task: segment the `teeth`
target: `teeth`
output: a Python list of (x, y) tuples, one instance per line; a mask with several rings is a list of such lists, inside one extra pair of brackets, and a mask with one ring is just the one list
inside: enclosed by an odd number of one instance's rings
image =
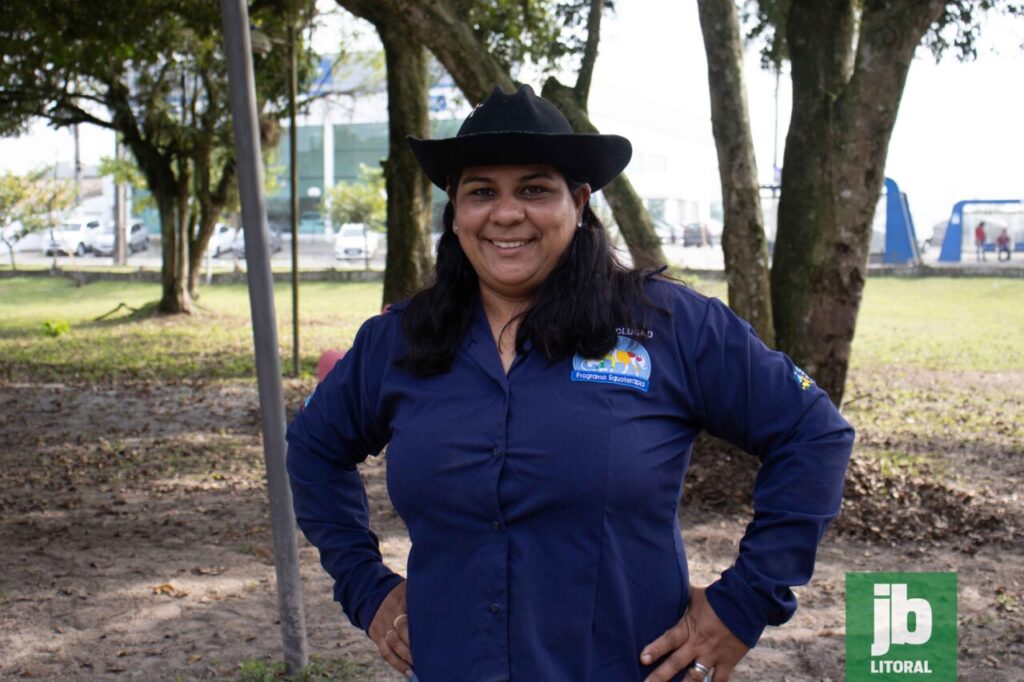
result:
[(501, 249), (508, 249), (517, 248), (524, 245), (527, 241), (496, 241), (492, 240), (492, 243), (497, 247)]

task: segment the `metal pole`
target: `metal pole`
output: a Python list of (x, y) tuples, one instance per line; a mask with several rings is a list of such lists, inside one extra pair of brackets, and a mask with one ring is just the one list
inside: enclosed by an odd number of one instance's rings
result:
[(290, 121), (289, 144), (290, 190), (290, 226), (292, 241), (291, 251), (292, 265), (292, 311), (293, 323), (292, 327), (293, 343), (293, 376), (298, 377), (300, 372), (299, 351), (299, 282), (298, 259), (298, 212), (299, 208), (298, 185), (296, 108), (297, 72), (296, 38), (294, 4), (292, 2), (288, 30), (288, 43), (290, 67), (289, 82), (289, 117)]
[(285, 663), (290, 674), (307, 665), (308, 650), (299, 566), (296, 525), (285, 465), (285, 416), (268, 245), (254, 79), (251, 57), (247, 0), (220, 0), (229, 74), (229, 86), (241, 202), (256, 361), (265, 459), (266, 464), (280, 616)]
[(80, 202), (82, 167), (81, 161), (80, 138), (79, 124), (72, 125), (74, 145), (74, 196), (73, 203), (77, 210)]
[[(128, 219), (127, 204), (127, 185), (122, 182), (115, 182), (115, 236), (114, 263), (118, 265), (125, 265), (127, 254)], [(124, 159), (124, 149), (120, 136), (118, 136), (115, 145), (115, 158), (119, 161)]]

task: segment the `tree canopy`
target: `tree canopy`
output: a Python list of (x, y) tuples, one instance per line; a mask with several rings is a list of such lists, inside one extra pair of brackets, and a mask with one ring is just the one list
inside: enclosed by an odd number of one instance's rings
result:
[[(41, 118), (58, 127), (87, 123), (117, 131), (134, 157), (161, 215), (163, 290), (160, 308), (167, 312), (189, 312), (190, 291), (195, 294), (199, 261), (222, 209), (232, 201), (234, 165), (226, 69), (218, 4), (197, 0), (154, 0), (143, 2), (115, 0), (84, 4), (74, 0), (13, 0), (0, 6), (0, 46), (4, 67), (0, 73), (0, 131), (19, 132), (32, 118)], [(276, 119), (283, 106), (287, 77), (284, 49), (254, 56), (258, 86), (265, 112), (263, 134), (269, 142), (277, 132)], [(273, 37), (283, 35), (282, 25), (289, 20), (282, 7), (272, 4), (253, 14), (253, 25)], [(300, 18), (312, 11), (310, 1), (298, 2)], [(309, 76), (313, 67), (309, 52), (300, 73)]]

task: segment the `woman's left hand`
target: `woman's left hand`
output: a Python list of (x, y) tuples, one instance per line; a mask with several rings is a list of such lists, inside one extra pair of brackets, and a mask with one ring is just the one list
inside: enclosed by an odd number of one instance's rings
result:
[[(712, 672), (708, 678), (718, 682), (728, 682), (731, 672), (749, 650), (719, 619), (711, 607), (705, 595), (705, 589), (690, 585), (690, 606), (678, 623), (645, 647), (641, 653), (641, 663), (648, 665), (668, 655), (659, 667), (646, 678), (645, 682), (666, 682), (679, 672), (696, 662)], [(691, 667), (683, 679), (687, 682), (702, 682), (707, 673)]]

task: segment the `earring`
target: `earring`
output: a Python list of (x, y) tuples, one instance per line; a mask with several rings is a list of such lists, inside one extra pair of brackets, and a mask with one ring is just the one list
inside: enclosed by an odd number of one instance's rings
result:
[(578, 229), (582, 229), (583, 227), (583, 221), (582, 219), (577, 223), (576, 228)]
[(453, 233), (458, 233), (458, 229), (457, 225), (453, 224), (452, 229)]

